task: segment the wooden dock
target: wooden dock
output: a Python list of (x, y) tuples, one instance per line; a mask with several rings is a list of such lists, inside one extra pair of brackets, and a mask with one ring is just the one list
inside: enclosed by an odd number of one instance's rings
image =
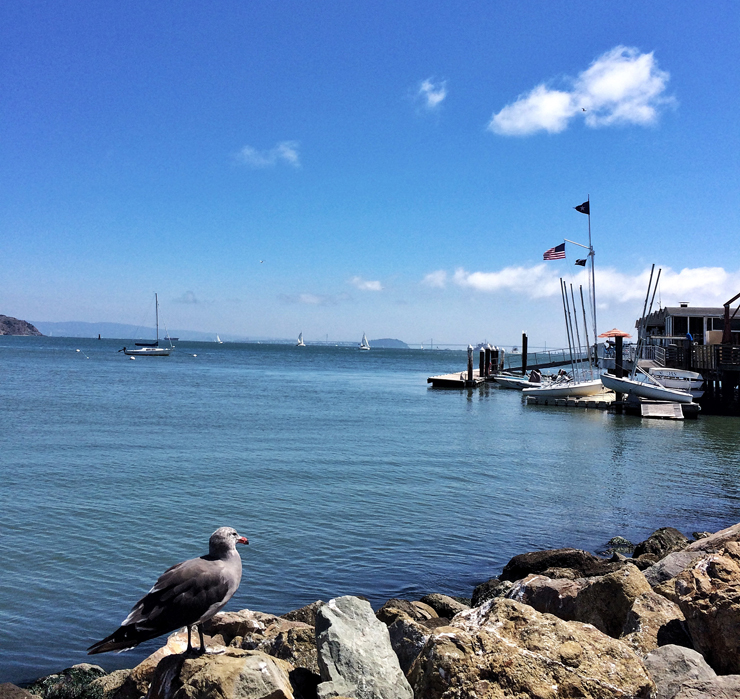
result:
[(553, 406), (564, 407), (587, 408), (606, 410), (610, 409), (616, 401), (616, 395), (612, 391), (591, 396), (576, 398), (550, 397), (531, 395), (526, 396), (526, 405), (532, 405)]
[(468, 372), (466, 371), (429, 377), (426, 383), (431, 383), (433, 388), (461, 389), (468, 388), (475, 388), (485, 383), (486, 378), (480, 376), (480, 372), (476, 369), (473, 373), (472, 379), (468, 379)]

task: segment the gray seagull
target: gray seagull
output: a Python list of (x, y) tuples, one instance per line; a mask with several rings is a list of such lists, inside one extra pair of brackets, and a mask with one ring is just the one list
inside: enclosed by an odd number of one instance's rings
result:
[(197, 625), (200, 639), (200, 653), (206, 653), (202, 624), (222, 609), (239, 587), (242, 573), (242, 561), (235, 544), (248, 544), (248, 538), (239, 535), (235, 529), (228, 527), (221, 527), (212, 534), (209, 541), (209, 554), (176, 564), (162, 574), (148, 593), (138, 601), (121, 625), (115, 632), (88, 648), (88, 654), (128, 650), (143, 642), (186, 626), (188, 630), (188, 654), (193, 651), (191, 643), (191, 625)]

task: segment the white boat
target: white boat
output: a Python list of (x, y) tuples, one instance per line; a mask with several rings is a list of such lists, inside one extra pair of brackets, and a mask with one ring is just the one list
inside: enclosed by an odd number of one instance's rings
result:
[(216, 343), (220, 344), (224, 344), (223, 343), (218, 334), (216, 336)]
[(536, 388), (524, 388), (523, 393), (529, 395), (540, 396), (548, 398), (573, 398), (591, 396), (606, 392), (600, 379), (585, 381), (575, 382), (571, 380), (558, 382), (556, 381), (548, 385), (543, 385)]
[(659, 381), (665, 387), (689, 392), (696, 399), (701, 398), (705, 392), (702, 389), (704, 381), (703, 377), (700, 373), (687, 370), (661, 367), (652, 367), (648, 369), (648, 373)]
[(362, 339), (360, 344), (359, 347), (360, 350), (370, 350), (370, 346), (365, 333), (363, 333)]
[(303, 335), (301, 331), (298, 337), (298, 342), (297, 340), (296, 346), (300, 347), (304, 347), (306, 346), (303, 339)]
[(155, 311), (156, 333), (156, 340), (153, 342), (141, 342), (135, 343), (136, 349), (129, 349), (124, 346), (121, 351), (126, 355), (131, 357), (142, 356), (168, 356), (173, 349), (170, 341), (170, 347), (159, 347), (158, 330), (158, 297), (155, 292)]
[(654, 400), (684, 403), (690, 403), (693, 399), (692, 394), (686, 391), (670, 388), (660, 384), (657, 380), (651, 381), (647, 376), (641, 379), (628, 377), (618, 378), (609, 374), (602, 374), (601, 381), (605, 387), (617, 393), (630, 394), (640, 397)]
[(509, 374), (500, 373), (493, 376), (493, 380), (504, 388), (519, 390), (522, 390), (528, 388), (538, 388), (548, 384), (547, 382), (537, 381), (532, 381), (529, 377), (523, 376), (516, 376)]

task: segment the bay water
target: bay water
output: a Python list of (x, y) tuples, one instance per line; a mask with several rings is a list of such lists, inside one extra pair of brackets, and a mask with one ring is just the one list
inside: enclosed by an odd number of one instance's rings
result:
[[(465, 352), (375, 349), (365, 353), (349, 347), (179, 342), (170, 358), (126, 358), (119, 340), (0, 337), (0, 681), (22, 682), (89, 660), (85, 648), (113, 631), (161, 573), (172, 564), (205, 553), (211, 532), (227, 524), (250, 538), (250, 546), (240, 548), (244, 566), (242, 585), (226, 609), (250, 609), (280, 614), (313, 601), (348, 594), (367, 596), (375, 608), (391, 597), (416, 598), (431, 591), (469, 597), (475, 585), (499, 573), (511, 556), (530, 550), (570, 546), (598, 552), (616, 534), (639, 542), (660, 526), (675, 526), (689, 536), (696, 530), (716, 530), (740, 521), (740, 449), (737, 418), (704, 415), (695, 421), (652, 421), (598, 411), (526, 406), (521, 393), (490, 386), (462, 391), (427, 388), (427, 376), (464, 369)], [(161, 644), (160, 638), (125, 654), (98, 655), (91, 659), (108, 670), (133, 666)]]

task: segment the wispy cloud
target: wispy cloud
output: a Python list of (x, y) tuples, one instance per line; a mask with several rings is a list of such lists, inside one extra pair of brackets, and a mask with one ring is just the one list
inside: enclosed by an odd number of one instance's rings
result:
[(488, 129), (500, 135), (524, 136), (541, 131), (559, 133), (566, 129), (570, 121), (577, 116), (584, 117), (586, 125), (592, 128), (621, 124), (649, 125), (657, 121), (660, 107), (675, 102), (672, 98), (664, 96), (670, 74), (659, 69), (653, 53), (641, 53), (634, 47), (617, 46), (599, 57), (589, 67), (575, 78), (564, 78), (567, 89), (554, 89), (543, 82), (492, 116)]
[(193, 291), (185, 291), (181, 296), (174, 299), (174, 303), (191, 304), (199, 304), (200, 302), (195, 295)]
[(445, 288), (447, 283), (448, 273), (444, 270), (437, 270), (426, 275), (422, 280), (422, 284), (434, 288)]
[(383, 286), (380, 281), (374, 281), (366, 280), (359, 276), (355, 276), (349, 281), (357, 288), (364, 291), (383, 291)]
[(340, 303), (351, 299), (350, 294), (326, 295), (307, 293), (301, 293), (299, 294), (282, 294), (278, 297), (281, 302), (288, 304), (299, 304), (319, 306), (335, 306)]
[(429, 110), (434, 110), (440, 105), (447, 95), (446, 81), (440, 81), (435, 83), (430, 77), (422, 81), (417, 91), (417, 97), (422, 103), (425, 108)]
[(264, 150), (260, 150), (248, 145), (243, 147), (237, 156), (238, 160), (253, 168), (265, 168), (272, 167), (280, 163), (286, 163), (296, 168), (300, 167), (299, 144), (297, 141), (283, 141), (277, 144), (272, 149)]
[[(560, 292), (559, 277), (565, 276), (562, 266), (544, 263), (528, 267), (514, 266), (491, 272), (470, 272), (462, 268), (457, 268), (451, 278), (454, 285), (484, 293), (509, 292), (533, 299), (558, 296)], [(740, 284), (740, 270), (732, 272), (719, 267), (684, 268), (678, 272), (666, 266), (661, 273), (659, 289), (660, 297), (664, 305), (677, 305), (679, 301), (688, 301), (693, 305), (719, 306), (735, 293)], [(647, 289), (650, 271), (646, 269), (634, 274), (627, 274), (611, 268), (596, 266), (596, 284), (597, 300), (601, 303), (616, 304), (643, 300)], [(443, 287), (449, 276), (443, 269), (426, 275), (422, 281), (425, 285)], [(581, 285), (587, 289), (590, 271), (584, 269), (567, 275), (567, 281), (577, 287)]]

